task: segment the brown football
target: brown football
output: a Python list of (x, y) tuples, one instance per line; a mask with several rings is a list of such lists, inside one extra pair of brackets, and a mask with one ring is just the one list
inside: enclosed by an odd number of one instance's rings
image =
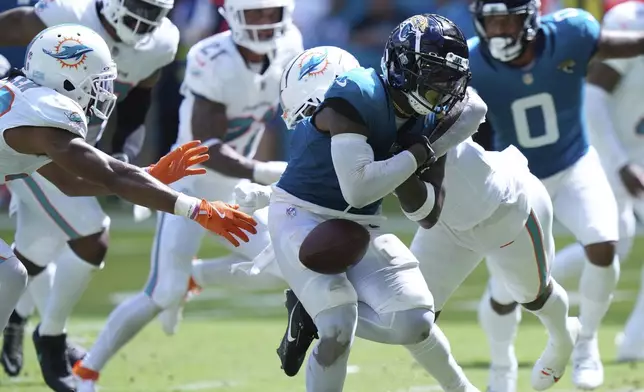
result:
[(313, 271), (323, 274), (337, 274), (345, 272), (352, 266), (358, 263), (366, 254), (370, 241), (370, 235), (366, 228), (354, 221), (343, 219), (331, 219), (321, 223), (307, 235), (299, 250), (299, 258), (302, 264)]

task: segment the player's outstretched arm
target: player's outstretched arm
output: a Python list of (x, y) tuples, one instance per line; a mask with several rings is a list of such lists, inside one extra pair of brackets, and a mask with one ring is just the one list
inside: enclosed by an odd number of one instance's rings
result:
[(602, 29), (597, 46), (597, 49), (594, 57), (598, 59), (629, 58), (644, 55), (644, 33), (636, 31), (630, 31), (610, 30)]
[(194, 100), (191, 123), (193, 137), (202, 140), (210, 149), (210, 159), (204, 164), (209, 168), (230, 177), (251, 179), (256, 182), (266, 185), (277, 181), (287, 166), (285, 162), (262, 162), (247, 158), (228, 145), (223, 142), (228, 128), (228, 119), (226, 113), (226, 106), (221, 103), (212, 101), (193, 92)]
[(2, 26), (2, 34), (0, 34), (0, 47), (13, 46), (27, 46), (35, 36), (47, 27), (36, 14), (33, 7), (18, 7), (13, 9), (0, 13), (0, 26)]
[(322, 131), (328, 131), (331, 136), (331, 150), (333, 162), (343, 196), (348, 204), (356, 208), (360, 208), (381, 199), (393, 191), (406, 180), (429, 158), (430, 150), (428, 145), (415, 144), (398, 154), (384, 161), (375, 161), (373, 150), (367, 142), (369, 131), (366, 125), (353, 121), (326, 104), (315, 116), (314, 121), (317, 128)]

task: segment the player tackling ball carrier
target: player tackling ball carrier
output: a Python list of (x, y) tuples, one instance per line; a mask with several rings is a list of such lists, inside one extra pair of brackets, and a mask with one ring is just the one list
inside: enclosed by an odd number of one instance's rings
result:
[[(178, 148), (147, 169), (141, 169), (113, 158), (99, 151), (86, 142), (88, 115), (107, 120), (114, 106), (113, 84), (118, 71), (105, 41), (91, 29), (78, 25), (69, 24), (46, 29), (35, 37), (28, 48), (24, 70), (15, 72), (0, 82), (0, 127), (2, 134), (0, 141), (0, 170), (3, 182), (24, 178), (37, 171), (67, 194), (74, 196), (115, 194), (131, 202), (194, 220), (204, 227), (237, 243), (235, 236), (243, 241), (249, 241), (244, 231), (254, 233), (256, 224), (250, 216), (236, 211), (236, 207), (220, 202), (209, 202), (177, 192), (163, 184), (171, 183), (187, 175), (203, 174), (205, 170), (189, 168), (208, 158), (205, 147), (195, 147), (200, 143), (195, 141)], [(6, 243), (0, 242), (0, 326), (4, 327), (26, 284), (27, 272)], [(83, 67), (61, 67), (56, 51), (62, 37), (72, 37), (79, 43), (73, 50), (83, 61)], [(46, 381), (54, 391), (75, 391), (71, 377)], [(40, 355), (40, 361), (60, 361), (60, 358), (50, 358)], [(59, 340), (62, 347), (58, 352), (65, 353), (65, 340)]]
[[(66, 322), (96, 271), (102, 268), (109, 243), (109, 217), (104, 213), (98, 200), (93, 197), (69, 197), (39, 173), (7, 184), (12, 193), (11, 212), (17, 214), (17, 225), (14, 248), (15, 253), (26, 267), (30, 277), (28, 289), (11, 318), (9, 326), (5, 332), (1, 360), (8, 375), (17, 376), (22, 367), (23, 357), (22, 341), (27, 318), (33, 310), (33, 302), (40, 313), (41, 322), (33, 334), (34, 344), (43, 359), (41, 366), (46, 380), (68, 377), (70, 366), (84, 354), (83, 350), (58, 342), (66, 339)], [(20, 7), (1, 14), (0, 21), (6, 32), (0, 38), (0, 46), (26, 45), (45, 27), (69, 23), (81, 24), (97, 32), (106, 41), (119, 70), (114, 85), (117, 98), (114, 132), (106, 150), (115, 157), (126, 162), (133, 161), (142, 146), (145, 130), (143, 125), (151, 100), (151, 92), (159, 77), (160, 69), (174, 59), (179, 40), (179, 32), (166, 16), (173, 6), (174, 0), (41, 0), (33, 7)], [(58, 67), (79, 68), (83, 67), (83, 57), (76, 50), (80, 47), (74, 36), (60, 36), (58, 45), (53, 52), (60, 61)], [(89, 118), (87, 142), (94, 145), (100, 139), (108, 121), (94, 116)], [(66, 356), (60, 349), (68, 346), (69, 364), (56, 362)], [(53, 269), (47, 267), (53, 261), (56, 266), (56, 275), (51, 277)]]
[[(644, 35), (640, 32), (618, 32), (600, 29), (600, 25), (588, 12), (578, 9), (565, 9), (541, 18), (539, 0), (476, 0), (471, 8), (478, 36), (470, 40), (472, 84), (488, 105), (488, 117), (494, 130), (494, 148), (501, 149), (514, 144), (527, 157), (530, 169), (545, 185), (552, 199), (555, 217), (572, 232), (582, 246), (576, 244), (559, 252), (553, 265), (553, 275), (556, 279), (569, 263), (585, 264), (579, 281), (581, 333), (573, 355), (573, 383), (580, 388), (591, 389), (599, 387), (603, 383), (604, 375), (597, 342), (597, 333), (602, 319), (608, 310), (619, 277), (619, 259), (615, 248), (618, 237), (618, 220), (615, 199), (596, 152), (588, 143), (583, 111), (584, 79), (591, 59), (626, 58), (644, 54)], [(516, 391), (517, 365), (513, 343), (520, 317), (519, 308), (502, 284), (492, 277), (489, 287), (481, 302), (479, 318), (490, 342), (492, 361), (489, 388), (500, 391)]]
[[(422, 224), (410, 248), (420, 263), (420, 268), (434, 296), (435, 309), (440, 311), (450, 296), (485, 256), (489, 261), (494, 275), (510, 292), (513, 299), (538, 316), (547, 330), (551, 340), (533, 368), (532, 386), (539, 391), (553, 386), (563, 374), (579, 330), (577, 318), (568, 318), (568, 299), (565, 291), (549, 276), (549, 266), (554, 256), (554, 241), (552, 235), (552, 206), (549, 195), (539, 180), (528, 171), (526, 159), (514, 147), (502, 152), (486, 152), (470, 139), (457, 139), (474, 133), (485, 114), (485, 106), (472, 90), (468, 92), (463, 103), (458, 103), (430, 134), (430, 141), (436, 134), (444, 136), (431, 144), (438, 151), (450, 139), (449, 150), (441, 166), (439, 161), (419, 176), (423, 182), (414, 176), (397, 188), (396, 193), (408, 218)], [(408, 68), (400, 65), (424, 63), (414, 59), (417, 54), (398, 38), (407, 27), (401, 27), (388, 42), (382, 64), (389, 77), (388, 83), (404, 90), (411, 88), (404, 81), (412, 80), (412, 75), (424, 75), (412, 66)], [(290, 320), (288, 335), (282, 343), (287, 357), (300, 355), (307, 341), (300, 337), (311, 336), (304, 309), (296, 308), (295, 320)], [(420, 113), (430, 114), (425, 121), (432, 122), (432, 116), (439, 116), (448, 104), (442, 100), (425, 110), (412, 95), (411, 103)], [(462, 36), (450, 42), (450, 50), (467, 65), (468, 49)], [(416, 358), (423, 358), (422, 364), (441, 365), (439, 357), (427, 362), (436, 351), (422, 353), (411, 349)], [(461, 86), (457, 83), (452, 90), (443, 84), (445, 96), (458, 96)], [(308, 102), (304, 106), (293, 103), (285, 113), (296, 113), (311, 106)], [(413, 138), (399, 136), (397, 142), (403, 146), (413, 142)], [(282, 93), (282, 102), (290, 101), (293, 93), (287, 94), (287, 87)], [(327, 101), (337, 83), (353, 72), (340, 77), (327, 93)], [(429, 191), (434, 187), (443, 188), (445, 192), (439, 195)], [(450, 124), (450, 113), (460, 113)], [(424, 46), (420, 47), (431, 53), (441, 53)], [(424, 219), (428, 214), (435, 217), (430, 223)], [(358, 323), (357, 335), (365, 334)], [(295, 83), (293, 90), (306, 90)], [(451, 390), (449, 385), (440, 382), (445, 390)], [(278, 187), (291, 168), (291, 162)], [(438, 205), (441, 214), (432, 213)], [(431, 72), (433, 79), (442, 74)]]

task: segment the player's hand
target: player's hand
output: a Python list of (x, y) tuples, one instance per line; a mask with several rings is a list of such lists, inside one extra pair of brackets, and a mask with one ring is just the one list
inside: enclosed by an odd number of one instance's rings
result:
[(156, 164), (150, 165), (147, 169), (149, 174), (166, 184), (170, 184), (186, 176), (205, 174), (206, 168), (193, 168), (193, 166), (209, 160), (208, 147), (204, 146), (200, 146), (201, 141), (193, 141), (186, 143), (170, 152), (160, 159)]
[(249, 242), (249, 237), (245, 232), (252, 234), (256, 234), (255, 226), (257, 225), (256, 221), (250, 216), (242, 212), (238, 211), (239, 206), (227, 204), (220, 201), (209, 202), (205, 200), (202, 200), (198, 211), (193, 219), (206, 229), (225, 238), (237, 248), (240, 244), (238, 238), (245, 242)]
[(418, 164), (417, 174), (421, 174), (431, 166), (436, 161), (436, 157), (428, 139), (425, 135), (406, 132), (398, 135), (397, 140), (393, 148), (394, 151), (398, 149), (397, 153), (403, 150), (409, 150), (414, 156)]
[(240, 210), (249, 214), (251, 214), (256, 211), (269, 205), (271, 195), (272, 191), (270, 187), (250, 182), (243, 182), (236, 186), (233, 192), (234, 198), (234, 202), (240, 206)]
[(620, 169), (619, 174), (622, 182), (629, 193), (631, 195), (635, 197), (640, 197), (644, 195), (644, 169), (638, 165), (630, 163), (626, 165)]

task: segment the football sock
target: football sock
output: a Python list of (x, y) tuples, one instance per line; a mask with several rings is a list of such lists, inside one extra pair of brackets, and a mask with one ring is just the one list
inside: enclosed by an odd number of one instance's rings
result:
[(582, 325), (581, 336), (586, 337), (591, 337), (595, 335), (599, 328), (601, 321), (605, 315), (611, 303), (613, 294), (618, 282), (620, 268), (619, 259), (615, 256), (612, 264), (607, 267), (598, 266), (588, 262), (585, 266), (581, 278), (579, 288), (581, 298), (580, 301), (580, 321)]
[(632, 342), (640, 344), (644, 344), (644, 270), (644, 266), (641, 271), (641, 280), (639, 293), (633, 309), (625, 326), (624, 333), (625, 343)]
[(35, 310), (35, 304), (28, 289), (20, 298), (17, 305), (15, 310), (18, 315), (23, 319), (30, 318)]
[(478, 311), (478, 317), (479, 323), (486, 335), (490, 349), (491, 359), (491, 365), (501, 367), (517, 367), (517, 361), (514, 348), (514, 343), (521, 318), (521, 306), (516, 306), (513, 311), (507, 314), (500, 315), (494, 311), (491, 305), (491, 296), (489, 290), (486, 290), (479, 304)]
[(145, 293), (140, 293), (123, 302), (111, 312), (106, 323), (90, 351), (82, 361), (82, 366), (91, 370), (99, 372), (101, 371), (109, 359), (153, 319), (161, 310)]
[(33, 312), (34, 306), (37, 308), (39, 313), (42, 318), (46, 311), (51, 294), (56, 268), (54, 264), (50, 263), (46, 268), (41, 271), (37, 276), (30, 276), (27, 290), (22, 296), (15, 311), (24, 318), (29, 317)]
[(41, 315), (42, 319), (39, 329), (41, 335), (57, 336), (65, 332), (65, 325), (75, 306), (87, 287), (95, 271), (99, 268), (83, 260), (68, 247), (65, 248), (56, 262), (57, 268), (51, 293), (47, 306), (46, 311)]
[(27, 286), (27, 282), (28, 278), (26, 269), (16, 257), (11, 257), (0, 262), (0, 331), (4, 329), (20, 297)]
[(461, 368), (457, 363), (451, 353), (451, 348), (448, 340), (436, 323), (432, 328), (429, 337), (422, 342), (412, 345), (405, 345), (415, 359), (428, 373), (432, 375), (445, 391), (450, 392), (461, 392), (471, 390), (472, 386)]
[(542, 308), (536, 311), (530, 311), (538, 317), (547, 330), (550, 338), (554, 342), (560, 342), (564, 343), (570, 341), (570, 334), (567, 328), (567, 324), (569, 307), (568, 297), (566, 291), (553, 279), (550, 280), (553, 287), (551, 295), (546, 301)]

